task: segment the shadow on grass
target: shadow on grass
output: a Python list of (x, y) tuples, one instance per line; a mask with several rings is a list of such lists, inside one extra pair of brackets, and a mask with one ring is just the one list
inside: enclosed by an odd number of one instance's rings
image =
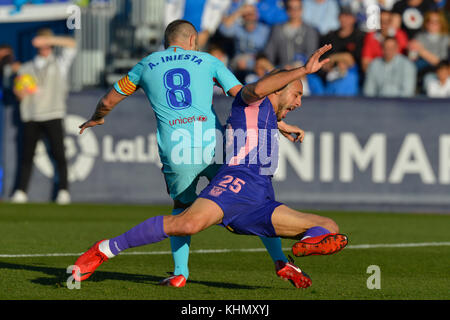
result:
[[(67, 280), (71, 274), (66, 273), (66, 269), (51, 267), (0, 262), (0, 269), (24, 270), (29, 271), (41, 272), (51, 276), (51, 278), (47, 277), (41, 277), (31, 280), (32, 283), (47, 286), (52, 286), (56, 288), (63, 287), (67, 287)], [(126, 281), (145, 284), (157, 285), (164, 278), (159, 276), (138, 274), (133, 274), (117, 272), (103, 271), (97, 271), (86, 281), (93, 282), (101, 282), (107, 280), (113, 280)], [(211, 287), (230, 289), (244, 289), (251, 290), (268, 288), (270, 287), (244, 285), (232, 283), (227, 283), (211, 281), (207, 281), (189, 280), (189, 283), (199, 284)]]

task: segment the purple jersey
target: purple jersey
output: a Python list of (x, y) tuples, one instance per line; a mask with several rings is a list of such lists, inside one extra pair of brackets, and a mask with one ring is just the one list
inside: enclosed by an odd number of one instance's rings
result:
[(277, 237), (271, 221), (272, 212), (283, 203), (276, 202), (271, 177), (276, 170), (278, 159), (278, 137), (277, 118), (270, 100), (266, 98), (248, 105), (241, 98), (241, 90), (236, 97), (232, 105), (231, 114), (227, 121), (226, 144), (227, 157), (226, 162), (204, 190), (198, 196), (213, 201), (222, 209), (224, 215), (221, 224), (234, 233), (272, 237)]
[(241, 96), (242, 89), (237, 95), (233, 102), (230, 116), (227, 121), (226, 140), (226, 164), (230, 167), (243, 166), (256, 171), (260, 175), (273, 175), (278, 165), (278, 131), (277, 118), (272, 105), (270, 101), (267, 97), (249, 105), (242, 100)]

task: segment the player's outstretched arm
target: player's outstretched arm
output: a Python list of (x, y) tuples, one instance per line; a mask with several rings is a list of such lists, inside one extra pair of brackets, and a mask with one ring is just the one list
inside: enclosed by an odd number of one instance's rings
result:
[(281, 89), (292, 81), (299, 79), (308, 74), (314, 73), (321, 69), (321, 67), (329, 61), (329, 59), (320, 60), (321, 56), (332, 48), (332, 44), (327, 44), (317, 50), (314, 53), (307, 62), (305, 66), (289, 70), (282, 70), (268, 74), (256, 82), (245, 86), (241, 94), (244, 101), (248, 104), (255, 102)]
[(79, 126), (80, 130), (81, 129), (79, 133), (82, 134), (85, 129), (91, 127), (104, 124), (104, 117), (120, 102), (128, 96), (123, 95), (119, 93), (113, 88), (104, 96), (100, 100), (97, 105), (96, 109), (94, 113), (88, 121)]

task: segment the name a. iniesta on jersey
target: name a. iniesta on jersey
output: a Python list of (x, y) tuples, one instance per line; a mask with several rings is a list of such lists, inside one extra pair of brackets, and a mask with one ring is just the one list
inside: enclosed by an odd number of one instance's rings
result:
[[(179, 60), (187, 60), (191, 62), (195, 63), (199, 65), (202, 63), (202, 59), (201, 59), (194, 55), (188, 54), (179, 54), (175, 55), (171, 55), (163, 56), (161, 58), (161, 63), (166, 63)], [(151, 61), (148, 65), (149, 65), (150, 69), (152, 69), (159, 65), (159, 62), (152, 63)]]

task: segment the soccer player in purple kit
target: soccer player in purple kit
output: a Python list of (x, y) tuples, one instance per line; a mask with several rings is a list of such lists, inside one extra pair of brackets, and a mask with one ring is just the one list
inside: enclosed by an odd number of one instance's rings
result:
[[(193, 235), (213, 225), (218, 224), (237, 234), (289, 238), (299, 240), (292, 246), (292, 252), (295, 256), (326, 255), (335, 253), (343, 249), (349, 243), (346, 235), (340, 234), (338, 226), (332, 219), (313, 214), (298, 212), (275, 200), (271, 177), (277, 167), (278, 147), (278, 133), (277, 122), (285, 118), (287, 113), (301, 106), (303, 87), (300, 79), (304, 76), (318, 71), (329, 59), (320, 60), (321, 56), (331, 49), (331, 45), (325, 45), (314, 53), (304, 67), (288, 70), (275, 70), (258, 81), (243, 87), (233, 101), (231, 114), (227, 122), (227, 161), (191, 206), (178, 215), (155, 216), (139, 224), (123, 234), (111, 239), (99, 241), (77, 259), (73, 273), (75, 280), (86, 280), (98, 266), (126, 249), (158, 242), (170, 236)], [(295, 271), (295, 279), (291, 280), (298, 288), (308, 288), (312, 283), (310, 277), (291, 263)]]

